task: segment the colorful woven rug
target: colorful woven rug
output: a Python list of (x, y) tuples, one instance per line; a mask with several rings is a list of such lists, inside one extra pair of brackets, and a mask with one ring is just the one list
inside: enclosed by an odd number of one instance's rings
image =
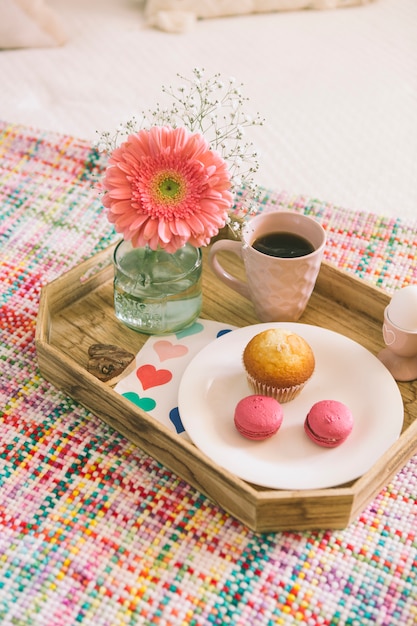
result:
[[(277, 624), (410, 626), (417, 623), (417, 457), (413, 458), (349, 527), (343, 531), (291, 532), (256, 535), (43, 379), (37, 369), (34, 334), (41, 287), (115, 240), (103, 212), (94, 184), (104, 164), (89, 144), (74, 138), (3, 123), (0, 127), (0, 283), (1, 287), (0, 398), (0, 622), (5, 626), (132, 626), (273, 625)], [(314, 216), (326, 226), (328, 234), (327, 258), (340, 267), (389, 291), (417, 280), (417, 223), (350, 211), (321, 201), (264, 192), (264, 206), (288, 206)]]

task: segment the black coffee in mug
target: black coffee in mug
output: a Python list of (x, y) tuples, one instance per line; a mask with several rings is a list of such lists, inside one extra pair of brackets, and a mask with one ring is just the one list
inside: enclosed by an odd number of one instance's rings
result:
[(295, 233), (289, 232), (272, 232), (260, 236), (252, 242), (252, 247), (262, 253), (271, 256), (283, 258), (293, 258), (305, 256), (314, 252), (314, 246), (305, 238)]

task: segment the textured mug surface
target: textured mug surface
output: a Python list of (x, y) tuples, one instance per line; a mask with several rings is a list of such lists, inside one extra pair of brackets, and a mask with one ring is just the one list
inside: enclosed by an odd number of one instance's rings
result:
[[(230, 287), (253, 302), (256, 314), (260, 321), (298, 321), (308, 302), (314, 287), (320, 267), (326, 241), (326, 234), (321, 225), (311, 217), (288, 211), (274, 211), (260, 214), (248, 221), (243, 230), (241, 242), (226, 240), (220, 240), (214, 243), (210, 251), (209, 260), (210, 265), (217, 277)], [(256, 239), (266, 234), (275, 232), (290, 233), (296, 234), (308, 240), (314, 246), (314, 251), (304, 256), (293, 258), (284, 258), (268, 255), (258, 251), (252, 245)], [(240, 280), (226, 271), (217, 258), (217, 252), (229, 250), (242, 258), (245, 268), (246, 282)]]

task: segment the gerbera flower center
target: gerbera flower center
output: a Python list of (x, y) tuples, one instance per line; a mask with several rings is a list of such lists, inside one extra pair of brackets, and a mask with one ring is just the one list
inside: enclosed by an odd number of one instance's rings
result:
[(183, 177), (178, 172), (172, 171), (161, 171), (155, 177), (152, 186), (154, 198), (161, 203), (168, 204), (176, 204), (182, 201), (186, 195), (186, 185)]

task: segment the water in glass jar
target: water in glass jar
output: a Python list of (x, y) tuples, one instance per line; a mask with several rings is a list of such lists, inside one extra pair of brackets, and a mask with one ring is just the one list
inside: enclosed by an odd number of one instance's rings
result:
[(149, 334), (160, 334), (176, 332), (192, 323), (200, 314), (202, 302), (201, 279), (201, 251), (188, 244), (173, 254), (161, 250), (154, 251), (147, 248), (132, 248), (129, 242), (122, 241), (117, 247), (115, 253), (114, 304), (117, 318), (132, 329)]

